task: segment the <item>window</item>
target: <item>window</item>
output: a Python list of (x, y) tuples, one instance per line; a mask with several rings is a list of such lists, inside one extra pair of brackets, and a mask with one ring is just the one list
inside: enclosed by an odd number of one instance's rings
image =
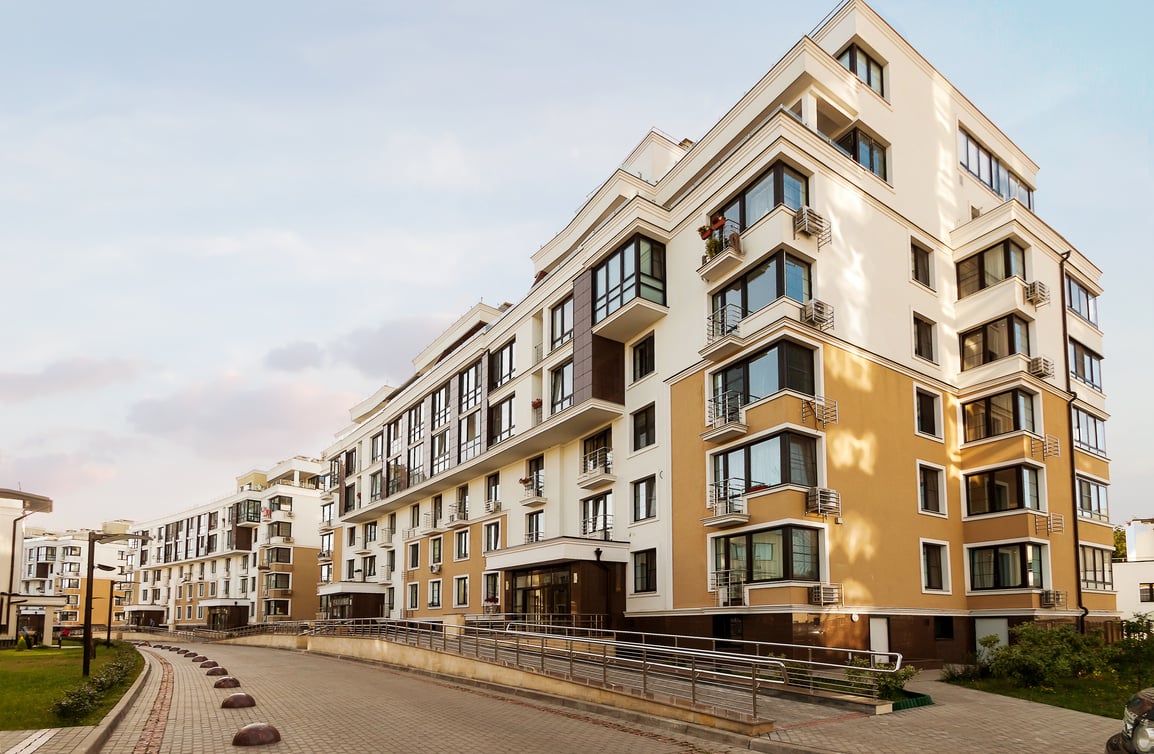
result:
[(466, 607), (469, 603), (469, 585), (467, 576), (459, 576), (454, 578), (454, 607)]
[(1003, 545), (970, 549), (971, 588), (975, 590), (998, 589), (1042, 588), (1042, 546), (1025, 542)]
[(916, 314), (913, 316), (914, 334), (914, 351), (915, 355), (928, 361), (936, 363), (934, 344), (935, 324), (929, 320)]
[(780, 341), (767, 348), (739, 362), (732, 364), (713, 374), (713, 394), (715, 403), (729, 401), (732, 410), (774, 394), (784, 389), (793, 390), (806, 395), (814, 395), (815, 387), (814, 351), (791, 341)]
[(495, 388), (505, 384), (514, 377), (514, 341), (511, 341), (490, 355), (490, 376), (491, 386)]
[(598, 323), (630, 301), (639, 297), (661, 305), (666, 304), (665, 283), (665, 250), (664, 245), (638, 234), (599, 264), (593, 271), (593, 322)]
[(378, 501), (382, 496), (383, 491), (382, 480), (382, 472), (376, 471), (371, 474), (370, 479), (370, 497), (371, 501)]
[(886, 147), (883, 143), (858, 128), (854, 128), (836, 140), (835, 145), (857, 162), (883, 180), (887, 180)]
[(401, 448), (401, 421), (399, 418), (386, 425), (386, 451), (389, 456), (394, 455), (400, 452)]
[(1139, 585), (1139, 601), (1145, 603), (1154, 602), (1154, 583), (1145, 583)]
[(408, 431), (407, 438), (409, 444), (413, 444), (421, 440), (424, 434), (424, 403), (419, 403), (408, 410), (406, 415)]
[(911, 273), (912, 279), (929, 288), (933, 289), (932, 267), (931, 266), (932, 256), (930, 251), (921, 247), (916, 244), (911, 243)]
[(450, 385), (446, 383), (435, 390), (432, 394), (432, 428), (435, 430), (443, 426), (449, 421), (451, 412), (450, 401)]
[(1075, 408), (1071, 410), (1074, 426), (1074, 443), (1077, 448), (1101, 456), (1105, 456), (1105, 421), (1079, 408)]
[(1007, 315), (960, 335), (963, 371), (1004, 358), (1013, 354), (1020, 354), (1028, 357), (1030, 353), (1030, 344), (1028, 322), (1015, 315)]
[(408, 474), (408, 486), (412, 486), (420, 483), (424, 480), (423, 463), (423, 444), (418, 444), (409, 448), (407, 452)]
[(945, 544), (922, 541), (923, 590), (930, 591), (949, 591), (947, 546)]
[(1025, 391), (1015, 389), (978, 400), (963, 405), (963, 412), (965, 441), (969, 442), (1017, 431), (1035, 432), (1034, 411), (1034, 394)]
[(1067, 309), (1080, 317), (1094, 326), (1098, 326), (1098, 297), (1071, 277), (1067, 276), (1065, 281), (1067, 297)]
[(784, 432), (747, 445), (713, 455), (713, 470), (715, 483), (725, 485), (729, 488), (735, 485), (747, 493), (783, 484), (791, 484), (809, 487), (816, 486), (816, 440), (812, 437), (791, 432)]
[(500, 593), (499, 578), (499, 573), (488, 572), (482, 575), (483, 581), (482, 587), (483, 589), (483, 598), (486, 604), (496, 604), (499, 600)]
[(544, 512), (539, 510), (526, 514), (526, 536), (525, 540), (527, 543), (538, 542), (544, 538)]
[(539, 497), (543, 496), (544, 486), (544, 456), (538, 456), (529, 460), (527, 464), (527, 475), (523, 481), (527, 497)]
[(440, 579), (429, 581), (429, 597), (428, 608), (440, 608), (442, 604), (442, 599), (441, 595), (442, 587), (442, 583)]
[(1079, 551), (1081, 582), (1084, 589), (1113, 590), (1112, 571), (1112, 563), (1113, 549), (1081, 545)]
[(783, 580), (818, 581), (820, 572), (818, 538), (818, 530), (797, 526), (785, 526), (749, 533), (718, 537), (713, 540), (714, 569), (716, 573), (731, 572), (748, 582)]
[(967, 515), (980, 515), (1005, 511), (1026, 509), (1033, 510), (1041, 510), (1038, 469), (1030, 466), (1014, 465), (990, 470), (965, 476), (965, 487), (967, 494)]
[(434, 565), (442, 563), (443, 559), (443, 554), (442, 550), (443, 546), (443, 537), (437, 537), (430, 539), (430, 559), (429, 561), (430, 565)]
[(1004, 199), (1016, 198), (1028, 208), (1033, 209), (1033, 190), (994, 156), (969, 135), (966, 131), (959, 129), (959, 159), (962, 166), (984, 184)]
[(725, 236), (735, 231), (744, 231), (756, 223), (780, 205), (784, 205), (795, 211), (808, 204), (808, 186), (806, 177), (783, 163), (777, 162), (730, 201), (718, 213), (728, 220), (723, 228), (715, 232)]
[(483, 546), (484, 552), (488, 552), (500, 549), (500, 521), (493, 521), (484, 525), (483, 530)]
[(883, 81), (883, 65), (866, 53), (856, 45), (851, 45), (838, 56), (838, 61), (848, 70), (856, 74), (859, 79), (881, 96), (885, 96)]
[(656, 516), (656, 476), (650, 476), (632, 483), (632, 495), (633, 499), (632, 510), (634, 522), (650, 519)]
[(371, 522), (364, 524), (364, 539), (366, 543), (376, 542), (378, 537), (378, 526), (376, 522)]
[(571, 406), (573, 402), (573, 364), (571, 361), (553, 370), (551, 374), (551, 413), (557, 413)]
[(570, 297), (551, 309), (551, 350), (561, 346), (572, 338), (574, 325), (573, 310), (573, 299)]
[(632, 349), (633, 361), (633, 381), (639, 380), (655, 371), (654, 333), (650, 334), (634, 345)]
[(415, 610), (419, 608), (419, 584), (415, 583), (408, 584), (407, 609), (411, 610)]
[(415, 542), (409, 544), (408, 570), (414, 570), (420, 567), (420, 546), (419, 542)]
[(1078, 380), (1098, 390), (1102, 390), (1101, 371), (1101, 365), (1102, 357), (1077, 341), (1070, 339), (1069, 344), (1069, 354), (1071, 374)]
[(513, 436), (514, 429), (513, 396), (495, 405), (490, 407), (489, 424), (489, 444), (496, 444)]
[(738, 314), (728, 318), (734, 325), (744, 317), (767, 306), (783, 296), (802, 303), (810, 299), (810, 264), (783, 251), (770, 257), (714, 295), (712, 303), (714, 315), (729, 308), (737, 309)]
[(366, 579), (375, 577), (377, 572), (376, 565), (376, 556), (367, 556), (363, 558), (363, 572)]
[(441, 473), (450, 467), (450, 461), (449, 432), (447, 429), (432, 436), (431, 444), (432, 454), (432, 463), (431, 470), (433, 474)]
[(464, 412), (479, 405), (481, 392), (481, 362), (478, 361), (458, 374), (459, 392), (459, 411)]
[(470, 531), (467, 529), (456, 531), (455, 538), (455, 560), (464, 560), (469, 558)]
[(582, 500), (582, 509), (581, 532), (582, 536), (593, 536), (609, 538), (612, 524), (612, 492), (608, 492)]
[(918, 433), (939, 439), (942, 437), (940, 412), (941, 402), (941, 395), (917, 388), (915, 392), (916, 414), (916, 427)]
[(1077, 511), (1080, 516), (1104, 521), (1108, 521), (1107, 486), (1083, 477), (1078, 477), (1076, 481), (1077, 489)]
[(1001, 282), (1011, 277), (1025, 278), (1025, 253), (1021, 246), (1010, 240), (1005, 240), (977, 254), (971, 256), (957, 263), (958, 298), (961, 299)]
[(656, 592), (657, 588), (657, 561), (655, 549), (648, 549), (633, 553), (633, 592), (638, 593)]
[(938, 514), (945, 514), (943, 495), (944, 490), (942, 469), (919, 463), (918, 468), (919, 496), (919, 509), (923, 512)]
[(475, 411), (459, 419), (459, 462), (464, 462), (478, 455), (481, 450), (481, 442), (480, 411)]
[(656, 443), (656, 423), (655, 406), (651, 405), (633, 414), (633, 449), (636, 451)]

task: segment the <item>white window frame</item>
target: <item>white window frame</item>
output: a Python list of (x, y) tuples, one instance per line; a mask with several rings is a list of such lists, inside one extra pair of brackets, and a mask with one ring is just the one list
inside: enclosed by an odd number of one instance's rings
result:
[[(922, 459), (915, 459), (915, 480), (917, 504), (917, 510), (919, 514), (944, 519), (949, 518), (947, 488), (947, 471), (945, 466)], [(924, 466), (939, 472), (939, 487), (938, 492), (940, 512), (927, 510), (922, 507), (921, 480), (921, 470)]]
[[(921, 383), (913, 383), (912, 392), (914, 412), (914, 435), (944, 444), (945, 429), (944, 424), (944, 398), (942, 392)], [(933, 435), (921, 431), (918, 420), (918, 406), (919, 392), (934, 396), (935, 400), (935, 427), (939, 434)]]
[[(930, 595), (952, 595), (952, 576), (950, 564), (950, 545), (949, 541), (927, 538), (919, 538), (919, 559), (920, 565), (919, 578), (922, 593)], [(925, 556), (925, 548), (926, 544), (942, 546), (942, 580), (943, 588), (939, 590), (927, 587), (925, 580), (926, 567)]]

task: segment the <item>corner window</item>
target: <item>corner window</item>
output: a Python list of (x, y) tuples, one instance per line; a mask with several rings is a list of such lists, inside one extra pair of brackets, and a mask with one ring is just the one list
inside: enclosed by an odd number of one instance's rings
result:
[(1028, 543), (1021, 543), (987, 547), (970, 548), (970, 566), (971, 588), (975, 590), (1035, 588), (1042, 588), (1042, 546)]
[(655, 372), (655, 335), (651, 333), (643, 339), (635, 344), (632, 349), (633, 363), (633, 382)]
[(1067, 309), (1094, 326), (1098, 326), (1098, 297), (1068, 275), (1065, 282), (1067, 295)]
[(714, 484), (723, 485), (727, 493), (735, 487), (740, 488), (741, 493), (761, 491), (778, 485), (789, 484), (809, 487), (816, 486), (816, 440), (812, 437), (791, 432), (784, 432), (747, 445), (717, 453), (712, 458)]
[(918, 433), (938, 439), (942, 438), (941, 423), (941, 398), (939, 394), (920, 389), (915, 389), (916, 428)]
[(1077, 511), (1079, 516), (1104, 521), (1109, 521), (1107, 497), (1107, 487), (1101, 483), (1079, 476), (1076, 483), (1077, 489)]
[(551, 309), (551, 350), (557, 348), (572, 339), (574, 325), (573, 312), (573, 300), (571, 296)]
[(1034, 413), (1034, 394), (1020, 390), (1011, 390), (964, 404), (963, 410), (965, 441), (970, 442), (1016, 431), (1035, 432)]
[(653, 445), (656, 441), (656, 429), (655, 425), (656, 417), (655, 406), (651, 405), (631, 415), (633, 419), (633, 449), (638, 450)]
[(1004, 358), (1013, 354), (1020, 354), (1028, 357), (1030, 353), (1029, 326), (1026, 321), (1015, 315), (1008, 315), (980, 326), (960, 335), (963, 371)]
[(1038, 469), (1030, 466), (1016, 465), (989, 470), (965, 476), (964, 484), (967, 495), (967, 514), (973, 516), (1015, 510), (1041, 510)]
[(1077, 380), (1098, 390), (1102, 390), (1101, 367), (1102, 357), (1082, 344), (1072, 339), (1069, 342), (1069, 355), (1071, 375)]
[(728, 573), (747, 582), (759, 582), (779, 580), (818, 581), (820, 575), (819, 552), (819, 532), (814, 529), (797, 526), (786, 526), (744, 534), (718, 537), (713, 540), (714, 569), (716, 574)]
[(648, 549), (633, 553), (633, 592), (638, 593), (656, 592), (657, 588), (657, 566), (656, 549)]
[(913, 280), (931, 289), (934, 289), (931, 264), (932, 262), (932, 256), (930, 251), (916, 244), (911, 243), (911, 276)]
[(928, 361), (936, 363), (934, 344), (936, 325), (931, 321), (916, 314), (913, 317), (914, 341), (914, 349), (915, 355)]
[(783, 163), (779, 162), (774, 164), (741, 192), (727, 203), (714, 215), (722, 215), (726, 220), (726, 225), (718, 232), (726, 236), (735, 231), (744, 231), (766, 216), (776, 207), (783, 204), (795, 211), (809, 204), (807, 177)]
[(735, 401), (734, 410), (746, 404), (773, 395), (782, 390), (792, 390), (807, 395), (814, 395), (815, 381), (814, 351), (791, 341), (783, 340), (713, 374), (713, 397), (715, 402), (724, 400)]
[(883, 77), (884, 66), (856, 45), (849, 45), (837, 58), (844, 68), (852, 72), (863, 82), (881, 96), (885, 96)]
[(836, 140), (835, 145), (851, 158), (883, 180), (888, 180), (886, 153), (886, 145), (858, 128), (854, 128)]
[(1105, 456), (1105, 421), (1080, 408), (1073, 408), (1072, 413), (1072, 420), (1074, 424), (1074, 443), (1077, 448), (1096, 455)]
[(799, 258), (781, 251), (763, 261), (713, 296), (712, 307), (715, 313), (731, 307), (736, 309), (739, 314), (731, 319), (736, 322), (748, 315), (769, 305), (784, 296), (803, 304), (811, 298), (809, 263)]
[(639, 297), (661, 305), (666, 304), (665, 277), (665, 246), (639, 234), (617, 250), (595, 268), (593, 272), (593, 322), (598, 323), (630, 301)]
[(957, 269), (958, 298), (961, 299), (1001, 282), (1011, 277), (1025, 278), (1025, 253), (1022, 247), (1008, 239), (958, 262)]
[(995, 156), (993, 155), (965, 131), (959, 129), (959, 159), (961, 166), (1001, 197), (1007, 200), (1015, 198), (1027, 207), (1033, 210), (1033, 190)]

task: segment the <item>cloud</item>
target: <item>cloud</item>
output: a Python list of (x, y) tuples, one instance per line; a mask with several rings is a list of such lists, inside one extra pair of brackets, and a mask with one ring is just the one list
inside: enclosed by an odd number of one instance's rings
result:
[(294, 381), (262, 385), (236, 376), (222, 376), (213, 381), (189, 386), (168, 396), (142, 400), (129, 407), (128, 422), (140, 432), (186, 446), (205, 458), (231, 460), (239, 469), (251, 464), (268, 464), (293, 455), (319, 453), (325, 437), (332, 431), (348, 422), (347, 409), (359, 399), (351, 392), (329, 390), (315, 383)]
[(57, 361), (47, 365), (37, 372), (0, 372), (0, 402), (14, 403), (52, 395), (98, 389), (111, 385), (131, 381), (140, 371), (140, 365), (133, 361), (121, 359), (91, 359), (82, 357)]
[(273, 349), (266, 354), (264, 361), (265, 366), (278, 371), (297, 372), (310, 368), (318, 368), (324, 365), (326, 359), (324, 351), (318, 344), (309, 342), (296, 342)]
[(359, 328), (339, 338), (329, 351), (334, 360), (349, 364), (366, 376), (397, 381), (406, 379), (413, 374), (412, 360), (451, 324), (450, 318), (441, 316), (426, 316), (390, 320), (374, 328)]

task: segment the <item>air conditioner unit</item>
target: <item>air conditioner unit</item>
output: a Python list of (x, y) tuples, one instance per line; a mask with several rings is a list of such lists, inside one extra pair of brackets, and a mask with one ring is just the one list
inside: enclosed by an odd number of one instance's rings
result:
[(430, 565), (430, 573), (435, 574), (439, 574), (441, 571), (441, 563), (435, 563)]
[(1034, 281), (1027, 284), (1025, 288), (1024, 297), (1026, 301), (1038, 306), (1048, 303), (1050, 299), (1050, 295), (1048, 287), (1043, 283), (1039, 281)]
[(1034, 376), (1044, 378), (1052, 377), (1054, 374), (1054, 365), (1052, 360), (1044, 357), (1034, 357), (1029, 360), (1029, 373)]
[(493, 513), (497, 512), (501, 510), (501, 502), (498, 500), (489, 500), (485, 502), (485, 511), (488, 513)]
[(809, 587), (809, 604), (814, 605), (822, 606), (829, 605), (836, 605), (841, 603), (841, 584), (822, 583)]
[(801, 318), (802, 322), (810, 325), (820, 330), (824, 331), (830, 329), (834, 326), (834, 308), (832, 305), (820, 300), (812, 299), (804, 303)]
[(807, 514), (829, 515), (840, 516), (842, 511), (839, 493), (835, 490), (824, 488), (813, 487), (808, 491), (806, 509)]
[(1042, 590), (1040, 597), (1040, 603), (1041, 607), (1064, 607), (1066, 602), (1065, 593), (1057, 590)]

